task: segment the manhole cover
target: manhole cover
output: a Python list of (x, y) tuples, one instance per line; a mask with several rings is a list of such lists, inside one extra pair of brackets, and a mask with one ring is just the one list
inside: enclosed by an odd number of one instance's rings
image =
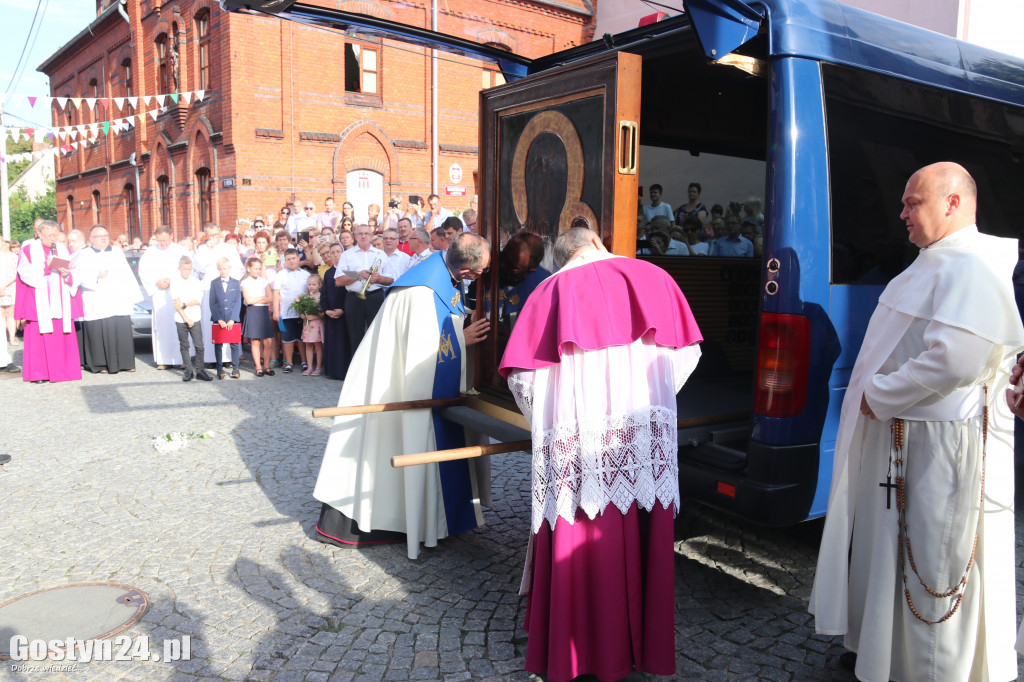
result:
[(11, 638), (21, 635), (26, 641), (41, 640), (49, 642), (56, 640), (64, 642), (69, 638), (79, 641), (107, 639), (123, 632), (139, 621), (148, 609), (149, 603), (147, 595), (136, 588), (116, 583), (98, 582), (65, 585), (29, 593), (0, 604), (0, 658), (10, 658)]

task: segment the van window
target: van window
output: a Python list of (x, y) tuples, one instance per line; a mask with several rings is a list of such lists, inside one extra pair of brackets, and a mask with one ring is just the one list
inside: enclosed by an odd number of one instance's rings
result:
[(832, 284), (885, 284), (914, 260), (918, 249), (908, 242), (905, 224), (900, 219), (901, 199), (908, 177), (919, 168), (938, 161), (954, 161), (966, 167), (979, 186), (978, 227), (985, 233), (1020, 239), (1024, 234), (1024, 212), (1015, 200), (1024, 185), (1024, 109), (851, 68), (825, 64), (821, 65), (825, 97), (829, 161), (832, 250)]

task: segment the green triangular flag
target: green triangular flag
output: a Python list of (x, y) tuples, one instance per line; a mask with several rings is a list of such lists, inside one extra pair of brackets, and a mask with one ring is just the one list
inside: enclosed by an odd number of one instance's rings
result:
[(104, 134), (109, 134), (110, 122), (106, 121), (102, 123), (102, 129)]
[(176, 104), (178, 103), (179, 95), (178, 93), (174, 93), (169, 95), (173, 103)]

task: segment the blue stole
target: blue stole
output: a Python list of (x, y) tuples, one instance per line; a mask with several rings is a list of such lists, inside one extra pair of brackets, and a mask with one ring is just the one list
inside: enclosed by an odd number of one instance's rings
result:
[(536, 270), (529, 272), (523, 280), (516, 285), (499, 291), (499, 300), (503, 305), (503, 317), (520, 312), (526, 301), (533, 292), (551, 273), (539, 266)]
[[(432, 394), (432, 398), (447, 398), (459, 396), (463, 350), (457, 336), (453, 321), (453, 314), (466, 315), (460, 291), (452, 286), (450, 274), (442, 253), (435, 253), (406, 272), (387, 290), (387, 296), (399, 288), (424, 286), (432, 290), (440, 335)], [(449, 536), (478, 527), (470, 467), (467, 459), (438, 463), (442, 494)], [(465, 447), (464, 427), (440, 417), (440, 409), (434, 408), (432, 414), (437, 450)]]

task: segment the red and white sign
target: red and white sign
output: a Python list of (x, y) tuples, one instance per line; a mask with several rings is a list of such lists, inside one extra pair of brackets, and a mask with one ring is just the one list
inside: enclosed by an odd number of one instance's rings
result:
[(445, 196), (467, 196), (467, 188), (464, 186), (460, 186), (446, 185), (444, 188)]
[(449, 176), (450, 182), (454, 185), (459, 185), (463, 177), (463, 172), (461, 166), (456, 163), (452, 163), (449, 168)]

